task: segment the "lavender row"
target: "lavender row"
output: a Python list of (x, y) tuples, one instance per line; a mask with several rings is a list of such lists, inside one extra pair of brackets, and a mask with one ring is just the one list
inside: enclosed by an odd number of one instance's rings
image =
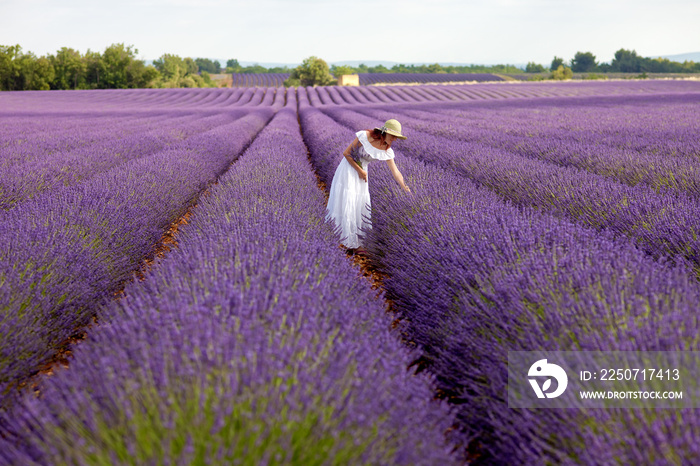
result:
[(232, 87), (278, 87), (283, 86), (284, 81), (288, 79), (291, 73), (232, 73)]
[[(76, 150), (92, 145), (111, 142), (118, 142), (126, 136), (163, 128), (163, 121), (168, 121), (166, 127), (171, 129), (171, 138), (182, 137), (208, 127), (200, 121), (222, 113), (212, 112), (176, 112), (159, 111), (155, 112), (130, 114), (126, 113), (108, 112), (94, 113), (88, 117), (84, 114), (74, 116), (60, 113), (45, 113), (28, 117), (23, 112), (0, 115), (0, 167), (7, 170), (7, 167), (41, 158), (54, 153)], [(22, 128), (27, 121), (32, 121), (31, 129)], [(20, 122), (20, 127), (16, 127), (15, 122)]]
[(48, 93), (41, 91), (9, 92), (0, 95), (0, 112), (5, 115), (35, 112), (42, 113), (46, 112), (73, 115), (98, 112), (147, 112), (177, 110), (222, 110), (239, 107), (248, 107), (272, 104), (276, 96), (285, 96), (285, 89), (280, 87), (244, 89), (240, 88), (200, 89), (128, 89), (108, 90), (54, 91)]
[[(457, 406), (463, 441), (485, 462), (529, 464), (554, 463), (609, 464), (682, 462), (700, 455), (696, 440), (700, 434), (700, 417), (695, 410), (510, 410), (506, 398), (508, 351), (558, 350), (697, 350), (698, 323), (695, 304), (700, 296), (698, 284), (681, 268), (652, 260), (630, 242), (532, 209), (517, 207), (449, 170), (400, 155), (408, 140), (397, 143), (397, 162), (413, 195), (402, 195), (387, 170), (374, 170), (369, 174), (372, 197), (372, 229), (367, 232), (367, 245), (374, 263), (386, 274), (385, 289), (400, 315), (406, 339), (415, 343), (423, 352), (421, 363), (436, 375), (441, 392)], [(340, 154), (353, 135), (353, 130), (342, 126), (314, 108), (300, 108), (305, 139), (322, 180), (331, 183), (331, 154)], [(367, 121), (354, 128), (368, 127)]]
[(124, 299), (103, 309), (102, 322), (77, 349), (68, 369), (43, 382), (41, 399), (26, 397), (0, 425), (0, 462), (12, 464), (59, 463), (200, 464), (410, 464), (454, 464), (444, 437), (453, 417), (443, 404), (433, 401), (431, 379), (406, 372), (411, 356), (390, 331), (381, 296), (377, 296), (339, 250), (331, 227), (324, 223), (323, 196), (309, 167), (293, 109), (280, 111), (239, 160), (200, 201), (189, 224), (182, 227), (178, 248), (156, 265), (143, 281), (128, 285)]
[(21, 208), (0, 213), (0, 280), (3, 290), (0, 299), (0, 396), (7, 397), (9, 387), (30, 374), (40, 363), (53, 354), (58, 346), (89, 320), (99, 302), (109, 298), (139, 267), (144, 258), (153, 254), (156, 244), (172, 222), (181, 216), (203, 188), (230, 164), (272, 116), (270, 109), (250, 114), (236, 121), (188, 139), (177, 149), (163, 151), (132, 161), (75, 186), (51, 191), (23, 204)]
[(503, 81), (503, 78), (493, 74), (483, 73), (443, 73), (439, 74), (433, 73), (364, 73), (359, 75), (361, 85), (366, 85), (382, 83), (428, 83), (468, 81), (473, 82), (494, 82)]
[[(516, 151), (522, 144), (535, 142), (539, 139), (557, 139), (562, 145), (587, 143), (603, 150), (631, 151), (667, 157), (696, 157), (700, 150), (697, 119), (693, 118), (700, 94), (700, 87), (693, 92), (659, 93), (644, 95), (603, 96), (569, 98), (549, 98), (504, 102), (474, 102), (467, 104), (431, 104), (418, 107), (403, 107), (389, 109), (399, 114), (412, 118), (417, 129), (456, 139), (473, 140), (507, 147)], [(357, 110), (364, 111), (359, 107), (353, 107)]]
[[(569, 218), (596, 229), (608, 229), (616, 233), (630, 237), (638, 246), (656, 258), (669, 256), (679, 263), (689, 264), (696, 273), (700, 273), (700, 226), (698, 222), (700, 211), (696, 198), (681, 192), (664, 191), (660, 192), (642, 185), (631, 187), (599, 175), (588, 173), (572, 167), (561, 167), (475, 142), (465, 142), (442, 138), (421, 131), (411, 131), (411, 138), (401, 145), (404, 154), (448, 169), (468, 178), (519, 205), (536, 207), (565, 218)], [(367, 127), (378, 120), (343, 108), (323, 109), (336, 120), (350, 127)]]
[[(478, 73), (444, 74), (426, 73), (361, 73), (359, 76), (360, 85), (365, 86), (381, 83), (429, 83), (459, 81), (485, 82), (498, 81), (503, 81), (502, 78), (492, 74)], [(233, 73), (233, 87), (273, 87), (282, 86), (283, 82), (289, 78), (290, 73)]]
[(67, 115), (63, 114), (58, 118), (38, 118), (34, 115), (23, 112), (1, 112), (0, 117), (0, 163), (5, 164), (10, 156), (14, 156), (16, 160), (23, 160), (25, 154), (52, 152), (60, 150), (69, 150), (85, 143), (99, 138), (101, 128), (107, 125), (120, 125), (126, 123), (146, 120), (130, 115), (97, 115), (92, 119), (88, 120), (83, 115)]
[[(0, 209), (8, 209), (45, 191), (82, 182), (131, 160), (141, 158), (163, 150), (172, 149), (188, 145), (183, 139), (193, 137), (197, 134), (231, 122), (246, 113), (242, 110), (209, 116), (201, 115), (172, 118), (155, 118), (151, 121), (138, 124), (110, 125), (102, 129), (101, 133), (91, 141), (71, 150), (40, 154), (34, 154), (22, 163), (8, 163), (0, 169)], [(57, 134), (54, 139), (61, 139)]]
[(420, 103), (430, 104), (435, 102), (458, 104), (465, 102), (479, 102), (510, 99), (554, 97), (637, 95), (660, 93), (680, 94), (690, 92), (697, 92), (700, 86), (697, 82), (678, 81), (674, 82), (652, 81), (641, 83), (619, 82), (525, 83), (516, 84), (506, 83), (498, 83), (467, 85), (429, 85), (407, 86), (340, 86), (302, 88), (307, 95), (312, 106), (321, 107), (354, 104), (368, 105), (379, 104), (406, 105), (410, 106)]
[[(360, 103), (387, 103), (408, 104), (438, 102), (480, 101), (498, 99), (574, 96), (693, 92), (699, 88), (699, 83), (684, 81), (649, 81), (645, 82), (614, 82), (528, 83), (511, 84), (505, 83), (489, 83), (469, 85), (366, 86), (339, 86), (308, 88), (314, 99), (323, 94), (325, 100), (318, 99), (314, 105), (342, 105)], [(0, 97), (0, 107), (4, 115), (26, 112), (59, 112), (69, 115), (85, 113), (110, 111), (117, 112), (151, 112), (155, 110), (219, 110), (228, 108), (258, 106), (285, 94), (285, 90), (280, 87), (261, 87), (257, 88), (186, 89), (138, 89), (83, 91), (57, 91), (49, 93), (38, 91), (28, 91), (20, 93), (3, 93)], [(329, 92), (336, 96), (325, 99)]]
[[(700, 92), (675, 95), (661, 94), (657, 95), (575, 99), (566, 98), (482, 106), (471, 105), (460, 109), (436, 106), (419, 109), (403, 109), (381, 112), (377, 110), (354, 107), (358, 112), (379, 118), (391, 115), (409, 123), (411, 127), (437, 136), (463, 141), (473, 141), (528, 157), (554, 163), (561, 166), (571, 166), (614, 179), (632, 186), (641, 183), (659, 190), (670, 189), (683, 191), (696, 196), (700, 195), (700, 176), (696, 161), (700, 154), (700, 128), (696, 116), (696, 108), (700, 98)], [(634, 114), (635, 118), (630, 121), (629, 114)]]

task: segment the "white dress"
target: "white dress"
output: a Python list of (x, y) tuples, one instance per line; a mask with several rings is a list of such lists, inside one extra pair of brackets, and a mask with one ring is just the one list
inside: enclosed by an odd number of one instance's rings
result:
[[(361, 180), (357, 172), (350, 164), (344, 156), (335, 172), (331, 185), (330, 193), (326, 211), (326, 220), (333, 220), (336, 228), (341, 237), (341, 243), (347, 248), (354, 249), (360, 247), (362, 243), (362, 232), (371, 229), (370, 210), (371, 206), (368, 182)], [(368, 172), (368, 164), (377, 160), (389, 160), (394, 158), (393, 149), (380, 150), (370, 144), (366, 131), (357, 131), (356, 136), (360, 143), (359, 154), (362, 168)]]

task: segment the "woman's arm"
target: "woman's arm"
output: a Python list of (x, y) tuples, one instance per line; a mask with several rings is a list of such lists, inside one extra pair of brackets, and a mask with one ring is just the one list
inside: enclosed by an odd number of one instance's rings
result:
[(359, 140), (356, 137), (349, 146), (344, 150), (343, 154), (346, 159), (350, 164), (358, 173), (360, 180), (367, 181), (367, 172), (359, 165), (354, 161), (351, 155), (353, 148), (358, 147), (360, 144)]
[(397, 183), (401, 186), (404, 191), (410, 192), (409, 186), (405, 185), (404, 180), (402, 175), (396, 166), (394, 159), (388, 159), (387, 163), (392, 174)]

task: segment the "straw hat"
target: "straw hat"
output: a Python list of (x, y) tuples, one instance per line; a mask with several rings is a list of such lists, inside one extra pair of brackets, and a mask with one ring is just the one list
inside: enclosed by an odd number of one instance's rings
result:
[(395, 136), (400, 139), (407, 139), (407, 136), (402, 135), (401, 130), (401, 124), (395, 119), (390, 119), (385, 122), (383, 126), (374, 129), (378, 130), (383, 133), (387, 133)]

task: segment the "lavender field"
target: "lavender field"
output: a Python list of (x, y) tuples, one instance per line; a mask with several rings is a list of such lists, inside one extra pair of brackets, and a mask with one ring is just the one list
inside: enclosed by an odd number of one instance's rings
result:
[[(696, 410), (610, 409), (525, 410), (507, 408), (507, 351), (561, 350), (700, 351), (700, 239), (700, 81), (614, 81), (377, 87), (257, 88), (22, 92), (0, 92), (0, 464), (629, 464), (691, 464), (700, 460), (700, 416)], [(377, 126), (390, 117), (398, 119), (409, 139), (395, 143), (396, 162), (412, 192), (404, 194), (383, 165), (371, 169), (372, 229), (366, 232), (369, 267), (383, 278), (381, 288), (374, 288), (347, 256), (324, 216), (325, 196), (342, 153), (357, 130)], [(66, 348), (71, 351), (67, 367), (43, 368)], [(163, 252), (163, 238), (176, 224), (175, 247)]]
[[(455, 82), (494, 82), (503, 81), (504, 79), (494, 74), (481, 73), (380, 73), (359, 73), (359, 81), (361, 86), (366, 86), (377, 84), (436, 83)], [(285, 80), (289, 79), (290, 73), (233, 73), (233, 78), (232, 83), (233, 87), (271, 87), (282, 86)]]

